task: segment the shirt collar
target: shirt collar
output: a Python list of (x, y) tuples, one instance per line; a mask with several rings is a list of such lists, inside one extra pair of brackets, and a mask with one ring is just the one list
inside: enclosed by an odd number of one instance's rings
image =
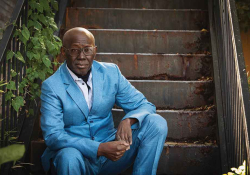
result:
[[(84, 81), (82, 79), (78, 77), (68, 68), (67, 63), (66, 65), (67, 69), (69, 72), (74, 81)], [(92, 71), (91, 71), (87, 82), (90, 87), (92, 86)]]

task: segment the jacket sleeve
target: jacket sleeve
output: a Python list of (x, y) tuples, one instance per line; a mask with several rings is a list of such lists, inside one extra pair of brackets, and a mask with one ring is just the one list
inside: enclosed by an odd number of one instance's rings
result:
[(100, 143), (92, 140), (89, 138), (83, 138), (71, 136), (66, 132), (64, 128), (63, 111), (63, 107), (59, 97), (57, 95), (47, 82), (46, 81), (42, 84), (41, 105), (41, 128), (43, 132), (43, 135), (45, 142), (49, 149), (55, 151), (64, 148), (68, 147), (72, 147), (77, 149), (87, 158), (97, 158), (97, 154), (98, 148)]
[(123, 117), (122, 121), (123, 120), (127, 118), (136, 118), (138, 121), (136, 128), (141, 126), (141, 124), (143, 120), (147, 115), (151, 114), (156, 113), (156, 107), (146, 99), (144, 95), (133, 86), (131, 84), (121, 73), (118, 67), (116, 66), (118, 74), (118, 91), (116, 97), (116, 104), (121, 107), (122, 107), (124, 111), (127, 114)]

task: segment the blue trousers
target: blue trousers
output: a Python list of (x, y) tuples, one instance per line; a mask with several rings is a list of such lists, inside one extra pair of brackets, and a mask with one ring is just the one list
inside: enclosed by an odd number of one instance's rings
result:
[(59, 150), (57, 154), (53, 160), (53, 164), (58, 175), (94, 175), (98, 174), (103, 175), (115, 175), (125, 171), (128, 168), (134, 163), (133, 168), (133, 175), (155, 175), (157, 170), (158, 163), (164, 144), (167, 135), (168, 129), (166, 120), (157, 114), (151, 114), (144, 119), (140, 128), (136, 129), (132, 129), (133, 142), (129, 150), (125, 152), (123, 156), (117, 161), (112, 161), (102, 156), (96, 159), (96, 161), (91, 161), (84, 157), (77, 149), (73, 148), (66, 148)]

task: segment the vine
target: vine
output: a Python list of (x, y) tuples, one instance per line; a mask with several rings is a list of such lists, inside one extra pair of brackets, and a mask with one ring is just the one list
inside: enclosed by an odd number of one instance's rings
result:
[[(17, 38), (19, 42), (23, 43), (24, 48), (24, 52), (28, 58), (24, 59), (24, 55), (19, 51), (15, 53), (10, 50), (7, 53), (7, 60), (12, 60), (13, 57), (24, 63), (27, 68), (25, 76), (19, 84), (18, 89), (16, 87), (15, 81), (12, 81), (13, 78), (17, 76), (22, 76), (13, 70), (11, 70), (11, 78), (6, 87), (7, 89), (6, 95), (5, 97), (6, 101), (11, 101), (11, 104), (17, 112), (25, 103), (25, 99), (34, 100), (40, 96), (41, 92), (39, 82), (38, 80), (44, 81), (45, 79), (53, 73), (52, 65), (57, 63), (52, 61), (48, 58), (55, 57), (59, 54), (62, 44), (60, 38), (52, 34), (58, 29), (56, 24), (54, 20), (55, 13), (53, 11), (58, 9), (58, 2), (55, 0), (29, 0), (28, 2), (29, 6), (27, 24), (16, 30), (13, 36)], [(19, 95), (16, 95), (12, 92), (19, 90)], [(28, 112), (32, 113), (32, 109)]]

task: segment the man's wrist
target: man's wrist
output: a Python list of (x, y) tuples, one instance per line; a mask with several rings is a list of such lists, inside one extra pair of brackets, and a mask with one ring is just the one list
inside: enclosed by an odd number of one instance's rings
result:
[(103, 143), (100, 143), (98, 149), (97, 154), (98, 158), (99, 156), (103, 156), (102, 151)]
[(131, 126), (137, 122), (138, 122), (138, 120), (134, 118), (128, 118), (126, 119), (125, 119)]

